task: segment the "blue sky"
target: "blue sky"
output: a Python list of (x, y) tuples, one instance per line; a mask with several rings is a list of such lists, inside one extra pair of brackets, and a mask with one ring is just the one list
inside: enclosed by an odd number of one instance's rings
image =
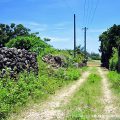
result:
[[(38, 32), (40, 33), (40, 37), (42, 38), (46, 37), (51, 38), (51, 40), (50, 44), (51, 44), (55, 47), (61, 49), (73, 49), (73, 16), (74, 12), (76, 14), (77, 34), (77, 45), (81, 44), (83, 46), (84, 40), (83, 38), (84, 36), (82, 28), (86, 26), (88, 27), (87, 34), (87, 50), (90, 52), (98, 52), (99, 46), (99, 40), (98, 38), (101, 33), (106, 30), (114, 24), (119, 24), (120, 22), (120, 17), (119, 13), (120, 9), (120, 0), (0, 0), (0, 9), (1, 7), (0, 16), (0, 22), (8, 24), (13, 22), (17, 24), (21, 23), (32, 30), (32, 32)], [(97, 5), (97, 10), (96, 8)]]

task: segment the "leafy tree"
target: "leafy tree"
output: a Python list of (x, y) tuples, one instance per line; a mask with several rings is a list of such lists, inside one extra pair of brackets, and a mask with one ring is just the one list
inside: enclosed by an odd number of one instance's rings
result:
[(30, 35), (29, 31), (30, 33), (30, 29), (28, 29), (21, 24), (16, 25), (13, 23), (9, 24), (11, 25), (4, 24), (0, 24), (0, 47), (4, 47), (6, 43), (10, 41), (12, 39), (18, 36), (26, 36)]
[(44, 41), (47, 42), (51, 41), (52, 40), (48, 38), (44, 38)]
[(108, 68), (109, 68), (109, 61), (112, 56), (113, 52), (113, 48), (117, 48), (118, 50), (118, 48), (120, 44), (119, 45), (120, 41), (120, 25), (116, 25), (114, 24), (113, 26), (106, 31), (101, 34), (99, 38), (99, 40), (101, 43), (100, 47), (101, 57), (102, 66)]
[(29, 36), (18, 36), (10, 40), (6, 45), (6, 47), (12, 48), (13, 47), (20, 49), (25, 49), (30, 51), (37, 52), (37, 53), (42, 52), (46, 49), (49, 49), (49, 51), (51, 47), (51, 49), (53, 48), (38, 37), (36, 36), (31, 35)]
[(84, 47), (83, 47), (80, 45), (76, 47), (76, 54), (84, 54)]

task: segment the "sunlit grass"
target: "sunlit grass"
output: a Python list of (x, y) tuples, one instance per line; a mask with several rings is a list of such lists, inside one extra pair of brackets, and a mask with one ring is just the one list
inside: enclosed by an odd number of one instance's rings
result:
[(116, 94), (120, 96), (120, 74), (114, 71), (111, 71), (108, 73), (108, 77), (111, 83), (111, 87), (113, 88), (114, 92), (116, 92)]
[(79, 90), (71, 99), (70, 103), (66, 106), (65, 106), (64, 110), (65, 108), (69, 113), (66, 118), (66, 120), (93, 120), (95, 119), (91, 116), (99, 114), (102, 112), (103, 106), (102, 107), (100, 97), (102, 96), (101, 89), (101, 77), (99, 75), (95, 74), (91, 73), (87, 80), (82, 86)]

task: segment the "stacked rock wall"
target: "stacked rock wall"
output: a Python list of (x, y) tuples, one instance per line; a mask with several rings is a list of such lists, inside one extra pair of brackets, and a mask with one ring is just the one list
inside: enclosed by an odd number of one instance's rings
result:
[(0, 48), (0, 68), (1, 72), (0, 76), (2, 77), (4, 76), (6, 72), (6, 68), (9, 69), (10, 75), (10, 76), (14, 76), (20, 72), (24, 70), (27, 70), (29, 73), (31, 70), (34, 71), (36, 74), (38, 71), (37, 58), (35, 57), (37, 57), (35, 53), (28, 52), (27, 50), (23, 49), (10, 48), (2, 47), (4, 48)]
[(65, 63), (63, 61), (61, 58), (62, 57), (56, 56), (54, 56), (50, 54), (46, 55), (41, 59), (48, 64), (49, 64), (53, 67), (56, 68), (63, 67)]

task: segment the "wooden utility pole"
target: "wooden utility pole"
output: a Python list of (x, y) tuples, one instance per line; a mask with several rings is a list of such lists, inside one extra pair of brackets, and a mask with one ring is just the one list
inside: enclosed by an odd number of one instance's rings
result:
[(86, 28), (83, 28), (84, 32), (84, 50), (85, 58), (87, 58), (87, 54), (86, 47), (86, 32), (88, 28), (84, 27)]
[(76, 15), (74, 13), (74, 59), (76, 56)]

